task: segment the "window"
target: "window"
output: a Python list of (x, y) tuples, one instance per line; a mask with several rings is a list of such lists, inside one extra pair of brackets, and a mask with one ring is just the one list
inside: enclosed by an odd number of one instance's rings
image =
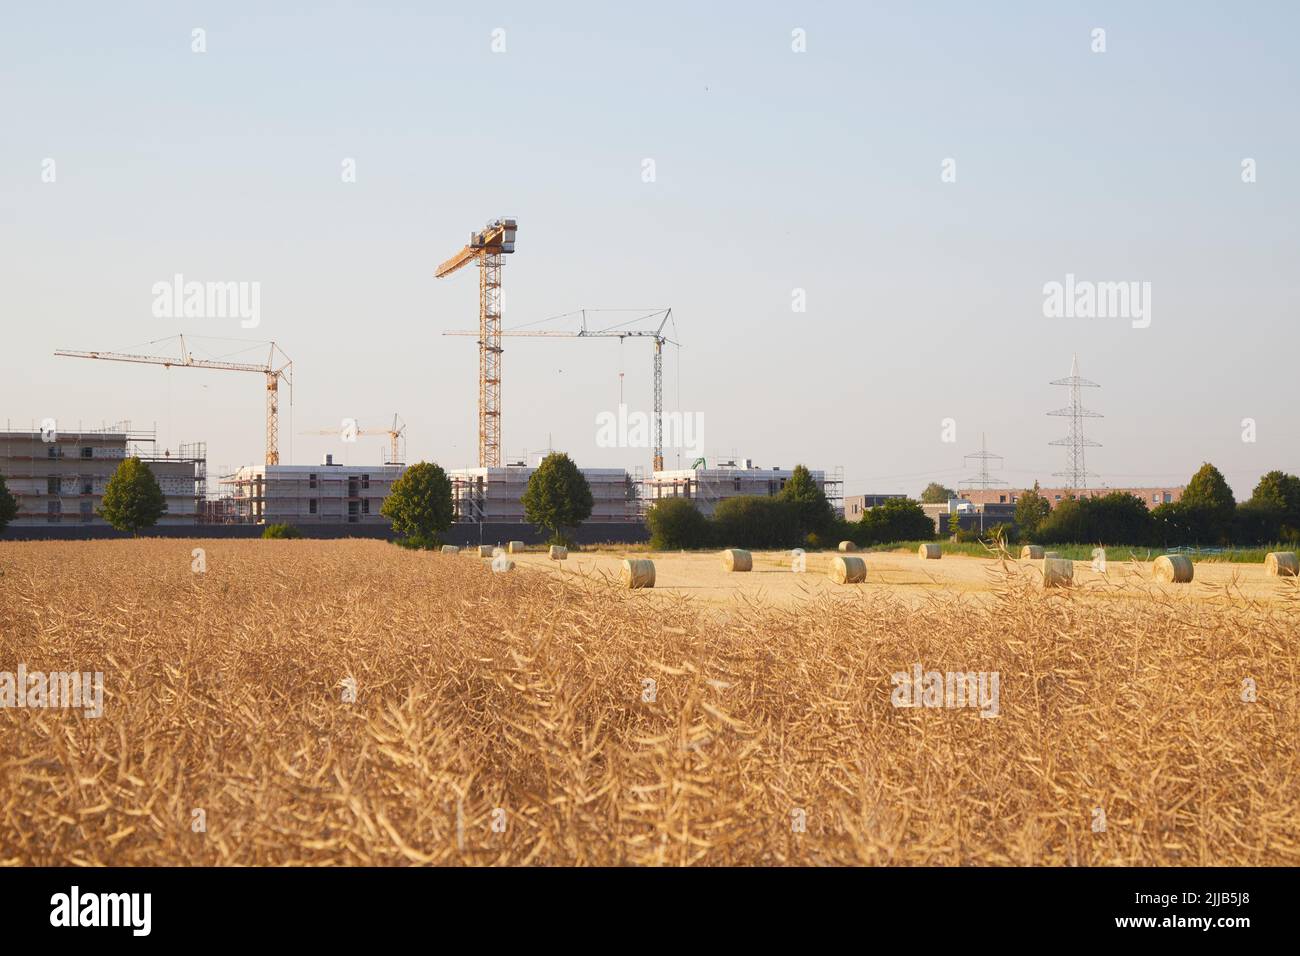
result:
[(81, 449), (81, 458), (85, 459), (89, 459), (93, 458), (93, 448), (90, 446), (83, 446)]
[(318, 475), (313, 473), (309, 475), (309, 488), (314, 489), (318, 487)]
[(55, 500), (47, 503), (47, 521), (50, 523), (59, 523), (61, 516), (61, 502)]
[(47, 457), (52, 459), (58, 457), (58, 447), (52, 444), (47, 448)]
[(1171, 493), (1164, 493), (1163, 499), (1165, 503), (1172, 503), (1173, 498)]
[(83, 500), (80, 504), (80, 518), (83, 523), (90, 523), (93, 519), (93, 502)]
[(1152, 501), (1158, 503), (1160, 500), (1160, 496), (1158, 492), (1152, 494)]
[(1062, 496), (1060, 495), (1054, 495), (1054, 500), (1058, 501), (1062, 500)]
[(309, 514), (318, 514), (318, 499), (313, 498), (309, 500)]
[(1002, 503), (1006, 503), (1007, 497), (1006, 495), (1000, 495), (999, 498), (999, 502)]
[(1015, 504), (1018, 500), (1018, 496), (1016, 495), (1012, 495), (1011, 498), (1011, 502)]
[(46, 493), (50, 495), (57, 495), (60, 493), (59, 480), (58, 476), (47, 476), (47, 488)]
[(370, 514), (370, 499), (362, 499), (361, 508), (362, 514)]
[(93, 494), (93, 484), (91, 480), (83, 480), (81, 487), (81, 495), (89, 495)]
[(370, 486), (370, 476), (367, 474), (363, 474), (361, 480), (362, 482), (361, 487), (364, 489), (368, 489)]

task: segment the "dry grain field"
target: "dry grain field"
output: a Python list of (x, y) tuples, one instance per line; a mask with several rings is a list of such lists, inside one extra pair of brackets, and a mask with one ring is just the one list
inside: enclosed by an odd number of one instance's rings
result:
[[(868, 582), (836, 586), (821, 572), (828, 556), (808, 555), (808, 574), (792, 575), (779, 555), (757, 555), (753, 573), (722, 578), (715, 555), (654, 555), (660, 578), (655, 591), (618, 589), (613, 555), (573, 554), (566, 563), (526, 554), (505, 574), (474, 556), (408, 552), (377, 541), (138, 541), (0, 544), (0, 671), (103, 671), (103, 714), (36, 706), (0, 708), (0, 863), (11, 865), (468, 864), (993, 864), (1300, 864), (1300, 590), (1294, 580), (1265, 579), (1259, 566), (1222, 566), (1184, 586), (1157, 585), (1136, 565), (1044, 592), (1028, 563), (951, 557), (922, 564), (913, 556), (867, 554)], [(998, 674), (997, 717), (975, 707), (895, 707), (895, 674), (925, 671)], [(196, 571), (193, 548), (205, 549), (206, 571)]]

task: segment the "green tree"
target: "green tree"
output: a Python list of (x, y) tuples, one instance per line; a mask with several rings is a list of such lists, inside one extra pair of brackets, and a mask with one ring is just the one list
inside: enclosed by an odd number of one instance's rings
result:
[(1014, 513), (1014, 519), (1021, 537), (1029, 541), (1036, 534), (1041, 524), (1051, 512), (1051, 505), (1047, 498), (1040, 493), (1039, 484), (1036, 480), (1032, 489), (1027, 490), (1019, 496)]
[(1276, 469), (1263, 475), (1254, 490), (1250, 501), (1257, 505), (1271, 507), (1283, 513), (1300, 513), (1300, 477)]
[(576, 527), (589, 518), (593, 507), (593, 500), (590, 488), (584, 476), (567, 454), (557, 452), (546, 456), (531, 476), (522, 499), (526, 520), (540, 528), (550, 531), (552, 544), (568, 544), (564, 529)]
[(1207, 461), (1194, 475), (1184, 491), (1179, 503), (1191, 526), (1195, 543), (1226, 543), (1230, 536), (1235, 514), (1235, 499), (1221, 472)]
[(439, 544), (439, 536), (450, 527), (454, 516), (451, 481), (441, 467), (435, 463), (420, 462), (407, 468), (393, 485), (381, 508), (381, 514), (389, 518), (395, 531), (411, 539), (410, 543), (420, 547), (431, 548)]
[(862, 546), (903, 541), (932, 540), (935, 535), (935, 524), (918, 502), (906, 498), (886, 499), (881, 505), (866, 511), (859, 523), (859, 533), (852, 539)]
[(742, 495), (725, 499), (717, 504), (711, 524), (715, 543), (720, 547), (735, 547), (753, 549), (778, 549), (802, 546), (806, 541), (800, 532), (798, 511), (794, 504), (775, 496), (757, 495)]
[(945, 503), (952, 498), (958, 497), (956, 492), (936, 482), (932, 482), (925, 487), (920, 496), (920, 502), (924, 504), (936, 504)]
[(18, 504), (16, 499), (8, 490), (3, 476), (0, 476), (0, 532), (16, 517), (18, 510)]
[(708, 545), (710, 530), (708, 520), (696, 507), (690, 498), (672, 497), (657, 500), (647, 511), (646, 521), (650, 532), (650, 546), (656, 550), (672, 550), (702, 548)]
[(141, 529), (152, 527), (167, 510), (164, 495), (152, 471), (136, 456), (124, 460), (116, 469), (108, 482), (102, 501), (100, 513), (115, 529), (136, 535)]
[(801, 464), (796, 466), (778, 497), (792, 503), (796, 509), (801, 530), (804, 534), (825, 532), (834, 524), (835, 512), (821, 488), (816, 483), (807, 467)]

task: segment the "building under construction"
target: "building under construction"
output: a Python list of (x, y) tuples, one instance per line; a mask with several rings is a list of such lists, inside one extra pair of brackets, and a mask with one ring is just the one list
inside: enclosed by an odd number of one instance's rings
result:
[[(492, 523), (525, 521), (522, 498), (535, 468), (520, 462), (499, 467), (454, 469), (448, 472), (453, 488), (453, 501), (456, 521)], [(639, 522), (641, 514), (637, 482), (624, 468), (581, 468), (591, 491), (594, 506), (589, 521), (597, 523)]]
[[(756, 467), (752, 459), (733, 459), (721, 459), (708, 466), (702, 459), (695, 468), (657, 471), (644, 482), (644, 502), (647, 507), (664, 498), (683, 497), (691, 499), (702, 515), (711, 516), (719, 503), (727, 498), (752, 495), (773, 496), (779, 494), (793, 474), (793, 469)], [(838, 469), (829, 476), (823, 471), (810, 471), (813, 481), (823, 492), (838, 515), (843, 515), (843, 476)]]
[(119, 465), (127, 458), (138, 457), (149, 466), (164, 494), (167, 510), (158, 523), (162, 525), (194, 524), (206, 493), (206, 447), (204, 443), (182, 444), (176, 452), (157, 448), (156, 430), (133, 430), (128, 421), (97, 430), (60, 431), (56, 428), (28, 431), (7, 429), (0, 433), (0, 473), (18, 503), (18, 513), (13, 522), (15, 526), (71, 523), (104, 526), (108, 524), (100, 515), (107, 483)]
[(222, 523), (249, 524), (388, 524), (389, 520), (379, 512), (394, 483), (406, 469), (401, 465), (345, 465), (334, 463), (332, 455), (326, 455), (321, 465), (256, 465), (242, 467), (232, 476), (220, 479), (227, 495), (220, 510)]

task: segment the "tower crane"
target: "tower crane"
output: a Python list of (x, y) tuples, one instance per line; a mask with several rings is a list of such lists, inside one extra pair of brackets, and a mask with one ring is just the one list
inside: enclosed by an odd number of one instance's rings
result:
[[(654, 471), (662, 471), (664, 466), (663, 449), (662, 406), (662, 352), (664, 344), (679, 344), (664, 333), (664, 328), (672, 318), (672, 309), (653, 310), (632, 321), (637, 322), (657, 318), (661, 319), (654, 330), (631, 330), (621, 327), (627, 323), (593, 331), (587, 327), (587, 312), (627, 311), (629, 310), (577, 310), (581, 317), (581, 328), (577, 331), (539, 330), (535, 331), (517, 330), (498, 331), (497, 336), (552, 338), (650, 338), (654, 341), (653, 362), (653, 426), (654, 432), (653, 467)], [(477, 334), (469, 330), (450, 330), (442, 334), (450, 336), (469, 336)], [(554, 318), (567, 318), (567, 315)]]
[[(388, 429), (356, 428), (356, 435), (373, 435), (382, 434), (388, 436), (390, 443), (389, 460), (384, 464), (393, 465), (403, 464), (400, 448), (400, 441), (403, 437), (406, 429), (406, 424), (400, 420), (398, 415), (394, 414), (392, 427)], [(324, 429), (302, 433), (310, 435), (334, 435), (339, 434), (339, 429)]]
[(479, 345), (480, 349), (479, 380), (479, 467), (498, 467), (500, 463), (501, 425), (501, 273), (504, 254), (513, 254), (517, 227), (516, 219), (500, 218), (488, 223), (482, 231), (471, 233), (469, 242), (456, 254), (439, 265), (435, 271), (435, 278), (447, 277), (473, 261), (478, 261), (480, 281)]
[(60, 357), (73, 357), (158, 365), (262, 373), (265, 377), (266, 401), (266, 465), (279, 465), (278, 440), (279, 383), (283, 379), (290, 387), (290, 401), (292, 405), (292, 362), (274, 341), (250, 344), (269, 346), (267, 361), (261, 364), (233, 362), (195, 358), (187, 348), (183, 334), (146, 343), (153, 346), (161, 342), (179, 341), (179, 357), (160, 356), (100, 351), (56, 350), (54, 354)]

